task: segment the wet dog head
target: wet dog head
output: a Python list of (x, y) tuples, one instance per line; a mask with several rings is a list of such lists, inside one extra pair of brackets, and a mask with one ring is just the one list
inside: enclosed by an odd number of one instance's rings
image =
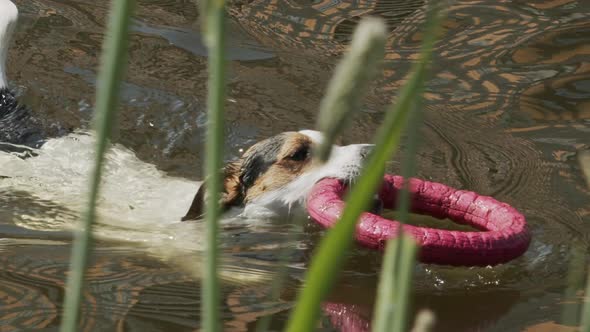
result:
[[(224, 188), (220, 202), (223, 210), (227, 210), (233, 207), (243, 208), (243, 214), (254, 217), (258, 215), (281, 214), (284, 210), (289, 211), (294, 207), (303, 206), (306, 197), (314, 184), (322, 178), (329, 177), (339, 178), (345, 181), (351, 181), (359, 175), (364, 160), (370, 151), (372, 146), (367, 144), (359, 144), (344, 146), (333, 146), (331, 157), (326, 163), (322, 164), (312, 158), (312, 150), (315, 145), (320, 143), (323, 138), (322, 134), (316, 131), (305, 130), (298, 132), (285, 132), (259, 142), (248, 149), (239, 160), (227, 164), (224, 169)], [(190, 209), (183, 220), (196, 219), (200, 217), (204, 210), (205, 185), (202, 185), (193, 201)]]

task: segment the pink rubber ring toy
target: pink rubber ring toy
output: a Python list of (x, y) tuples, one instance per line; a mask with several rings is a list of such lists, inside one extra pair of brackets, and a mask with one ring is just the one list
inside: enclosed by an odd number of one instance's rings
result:
[[(409, 188), (411, 195), (411, 212), (431, 216), (441, 219), (446, 217), (456, 223), (469, 225), (481, 231), (464, 232), (403, 225), (403, 231), (413, 237), (420, 247), (419, 258), (420, 262), (460, 266), (484, 266), (505, 263), (522, 255), (528, 248), (531, 238), (524, 216), (511, 206), (487, 196), (481, 196), (473, 192), (459, 190), (437, 183), (416, 179), (410, 179)], [(340, 217), (344, 208), (342, 197), (347, 186), (337, 179), (327, 178), (318, 182), (313, 188), (307, 200), (307, 210), (311, 217), (324, 227), (332, 227)], [(401, 223), (366, 212), (361, 215), (356, 231), (356, 240), (362, 245), (370, 248), (383, 250), (387, 239), (398, 237)], [(386, 175), (379, 194), (385, 208), (394, 208), (398, 193), (401, 189), (404, 181), (401, 176)]]

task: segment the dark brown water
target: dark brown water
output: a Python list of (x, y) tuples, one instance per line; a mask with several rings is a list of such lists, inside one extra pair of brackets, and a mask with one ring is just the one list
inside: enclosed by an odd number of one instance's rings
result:
[[(414, 281), (414, 308), (429, 308), (437, 314), (439, 331), (516, 331), (562, 321), (562, 311), (571, 303), (580, 303), (579, 296), (565, 297), (571, 248), (576, 245), (588, 253), (590, 233), (590, 196), (577, 162), (578, 152), (590, 149), (590, 5), (587, 1), (541, 0), (533, 1), (466, 1), (453, 4), (436, 49), (436, 60), (425, 100), (426, 117), (418, 160), (418, 176), (495, 197), (513, 205), (525, 214), (534, 233), (531, 247), (523, 257), (508, 264), (487, 268), (451, 268), (418, 264)], [(230, 5), (227, 143), (228, 159), (255, 141), (283, 131), (313, 127), (324, 87), (360, 16), (377, 15), (387, 18), (390, 30), (383, 74), (372, 88), (361, 113), (343, 139), (347, 143), (369, 142), (395, 92), (401, 87), (420, 46), (424, 4), (418, 1), (256, 1), (236, 1)], [(199, 13), (193, 1), (139, 1), (131, 39), (129, 72), (123, 88), (123, 108), (116, 141), (135, 152), (140, 159), (172, 175), (199, 180), (205, 118), (206, 56), (198, 31)], [(89, 126), (96, 78), (96, 67), (108, 7), (105, 1), (17, 1), (22, 16), (9, 57), (8, 75), (20, 94), (55, 134)], [(26, 191), (3, 190), (0, 199), (0, 231), (8, 235), (0, 240), (0, 332), (30, 329), (57, 330), (70, 250), (67, 232), (47, 234), (49, 222), (75, 216), (69, 205), (35, 192), (36, 177), (31, 175)], [(131, 246), (123, 246), (99, 242), (84, 298), (83, 331), (195, 331), (199, 325), (199, 283), (180, 265)], [(312, 248), (322, 234), (312, 225), (302, 228), (278, 222), (257, 227), (242, 225), (225, 230), (223, 237), (227, 271), (255, 276), (272, 276), (278, 265), (282, 244), (289, 243), (297, 249), (289, 258), (288, 283), (279, 300), (270, 300), (268, 283), (229, 280), (223, 290), (223, 317), (226, 330), (253, 330), (259, 318), (272, 315), (271, 328), (281, 330)], [(370, 319), (381, 255), (356, 248), (329, 300), (322, 325), (329, 326), (329, 314), (341, 305), (356, 319)], [(400, 158), (396, 157), (389, 170), (399, 172)], [(36, 216), (42, 222), (31, 223), (23, 215)], [(55, 169), (56, 177), (70, 177)], [(360, 331), (367, 324), (357, 320)], [(300, 241), (292, 243), (293, 233)]]

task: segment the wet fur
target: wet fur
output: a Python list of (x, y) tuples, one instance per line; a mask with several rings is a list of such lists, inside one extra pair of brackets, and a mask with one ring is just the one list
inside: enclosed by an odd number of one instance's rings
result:
[[(298, 132), (285, 132), (259, 142), (248, 149), (239, 160), (229, 163), (223, 170), (223, 191), (220, 202), (223, 211), (235, 210), (239, 215), (250, 217), (273, 217), (300, 211), (305, 204), (305, 199), (314, 184), (322, 178), (327, 177), (339, 178), (349, 182), (354, 180), (358, 175), (365, 159), (373, 145), (361, 144), (345, 146), (334, 146), (332, 156), (327, 163), (322, 164), (314, 160), (311, 155), (312, 149), (323, 140), (322, 134), (316, 131), (305, 130)], [(204, 202), (206, 195), (206, 183), (200, 187), (184, 220), (201, 219), (204, 211)]]

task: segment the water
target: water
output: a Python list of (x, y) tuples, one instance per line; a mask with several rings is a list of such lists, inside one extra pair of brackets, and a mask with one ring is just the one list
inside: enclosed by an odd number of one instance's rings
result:
[[(565, 298), (570, 251), (575, 244), (588, 251), (590, 228), (590, 196), (576, 159), (580, 151), (590, 149), (590, 6), (584, 1), (539, 0), (509, 3), (492, 1), (458, 2), (452, 6), (435, 53), (437, 58), (427, 90), (425, 125), (421, 131), (422, 147), (418, 155), (419, 177), (494, 196), (513, 205), (525, 214), (533, 232), (531, 247), (522, 258), (494, 268), (452, 268), (418, 264), (413, 291), (414, 309), (429, 308), (437, 313), (439, 331), (497, 331), (550, 328), (560, 323), (563, 309), (581, 300), (575, 296)], [(124, 86), (121, 119), (116, 131), (117, 148), (110, 154), (100, 209), (99, 240), (84, 301), (83, 330), (193, 331), (198, 328), (199, 304), (198, 269), (201, 225), (177, 223), (202, 176), (201, 163), (205, 120), (206, 60), (198, 31), (198, 11), (193, 1), (156, 1), (140, 1), (131, 37), (129, 70)], [(0, 330), (57, 329), (69, 254), (69, 231), (84, 202), (83, 186), (90, 159), (91, 135), (84, 131), (90, 119), (107, 3), (82, 0), (54, 1), (16, 1), (21, 11), (20, 23), (9, 55), (8, 76), (22, 99), (39, 115), (48, 132), (62, 137), (42, 147), (36, 158), (21, 159), (0, 153), (0, 275)], [(369, 142), (380, 122), (385, 108), (402, 85), (420, 47), (421, 1), (349, 1), (301, 2), (233, 1), (230, 11), (227, 159), (234, 158), (251, 143), (282, 131), (313, 127), (325, 85), (358, 17), (372, 13), (387, 18), (390, 31), (383, 74), (377, 79), (351, 129), (343, 135), (343, 143)], [(281, 330), (311, 253), (323, 233), (311, 223), (225, 220), (222, 241), (224, 257), (223, 319), (226, 330), (253, 330), (257, 320), (270, 314), (272, 329)], [(330, 331), (330, 313), (342, 308), (361, 331), (372, 314), (380, 255), (356, 247), (325, 306), (323, 324)], [(271, 297), (267, 281), (274, 278), (284, 248), (295, 249), (288, 258), (286, 287), (277, 300)], [(401, 157), (394, 158), (389, 171), (399, 172)], [(65, 138), (62, 133), (83, 130)]]

